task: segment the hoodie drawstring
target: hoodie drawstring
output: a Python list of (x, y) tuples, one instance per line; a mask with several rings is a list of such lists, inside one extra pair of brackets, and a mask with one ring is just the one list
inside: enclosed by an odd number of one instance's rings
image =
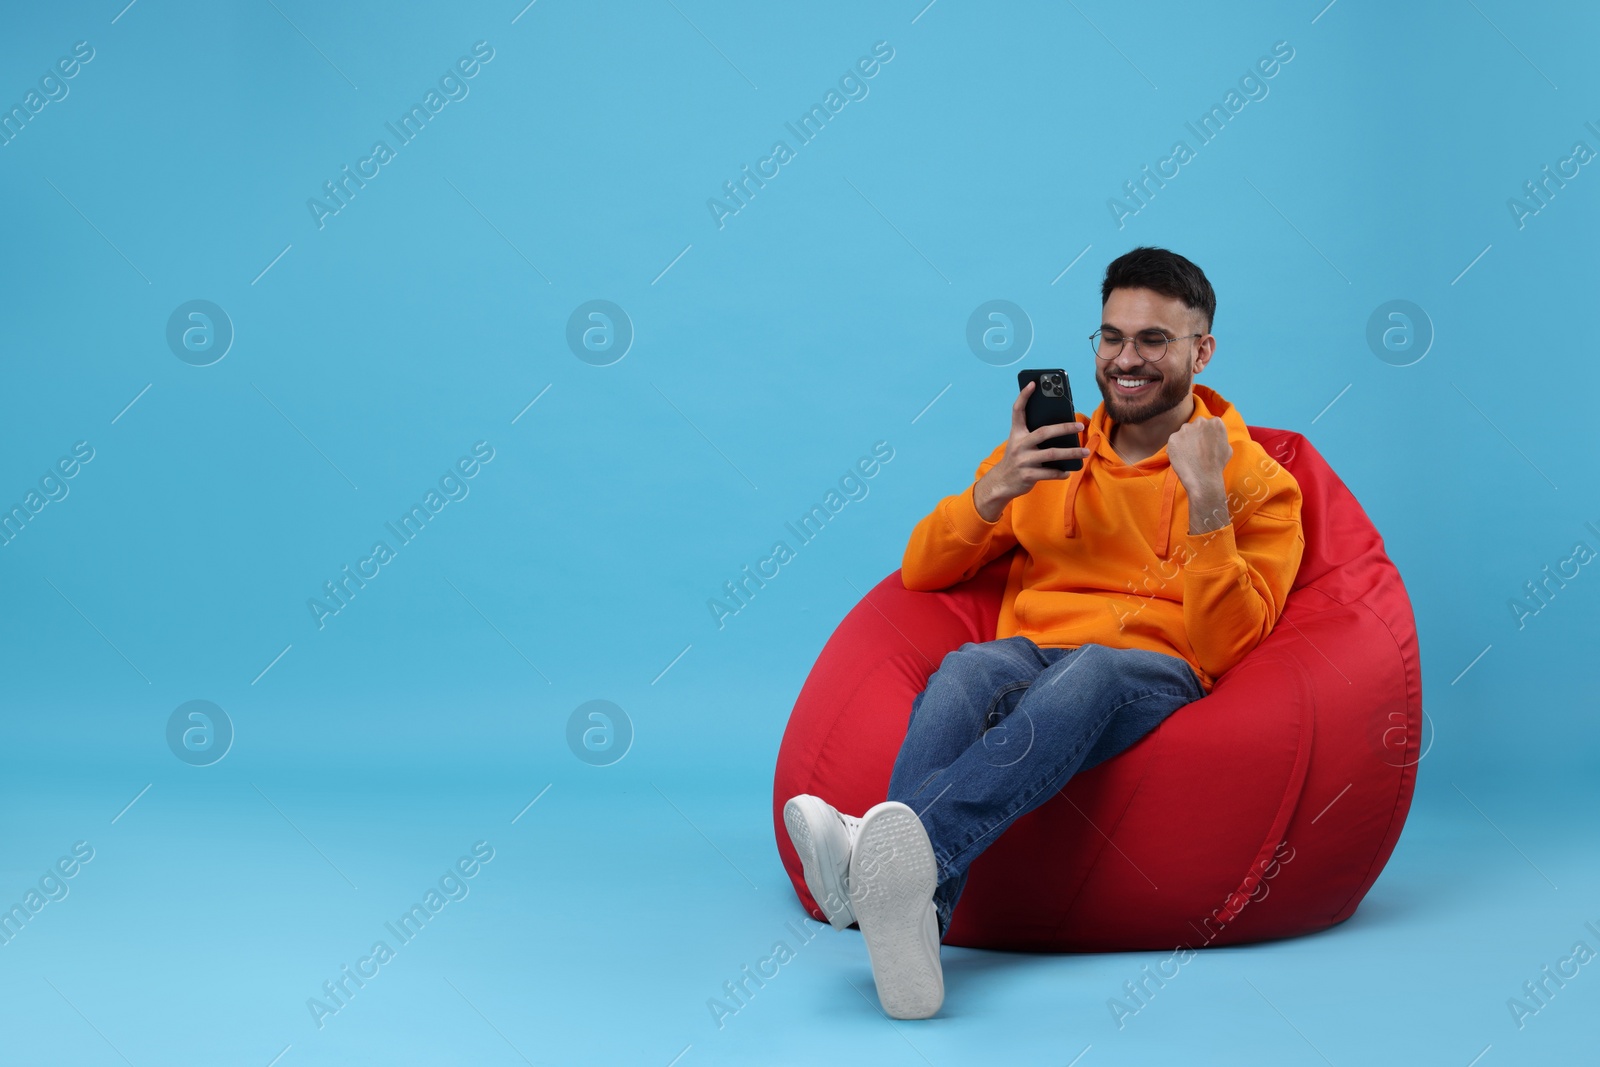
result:
[(1173, 474), (1172, 467), (1168, 465), (1163, 476), (1162, 496), (1156, 541), (1154, 547), (1157, 556), (1164, 559), (1168, 556), (1170, 531), (1177, 480)]
[[(1157, 556), (1164, 559), (1168, 558), (1170, 543), (1170, 529), (1172, 520), (1177, 481), (1169, 464), (1163, 472), (1161, 498), (1154, 550)], [(1082, 469), (1073, 473), (1067, 482), (1064, 500), (1064, 532), (1067, 537), (1076, 537), (1075, 510), (1075, 500), (1087, 472), (1088, 462), (1094, 460), (1092, 455)]]
[(1069, 537), (1075, 537), (1075, 499), (1083, 479), (1087, 472), (1088, 463), (1094, 459), (1092, 455), (1084, 461), (1084, 466), (1070, 476), (1067, 482), (1064, 505), (1065, 535)]

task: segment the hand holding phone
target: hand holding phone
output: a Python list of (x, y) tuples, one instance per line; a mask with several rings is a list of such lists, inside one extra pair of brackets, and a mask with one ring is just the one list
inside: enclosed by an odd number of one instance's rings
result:
[[(1070, 381), (1062, 369), (1036, 369), (1018, 371), (1019, 394), (1025, 394), (1024, 424), (1030, 432), (1053, 425), (1075, 424), (1076, 414), (1070, 389)], [(1077, 449), (1080, 444), (1076, 432), (1046, 439), (1040, 447), (1046, 449)], [(1069, 472), (1081, 469), (1083, 461), (1079, 458), (1047, 460), (1045, 465), (1059, 471)]]
[[(980, 516), (987, 522), (997, 522), (1007, 502), (1028, 492), (1038, 481), (1065, 479), (1081, 467), (1090, 450), (1078, 445), (1078, 436), (1087, 426), (1075, 420), (1066, 373), (1059, 370), (1029, 370), (1018, 373), (1021, 389), (1012, 406), (1011, 429), (1003, 458), (974, 485), (973, 498)], [(1039, 421), (1051, 412), (1065, 421)], [(1040, 375), (1057, 376), (1047, 379), (1047, 392), (1041, 389)], [(1036, 404), (1035, 395), (1047, 403)]]

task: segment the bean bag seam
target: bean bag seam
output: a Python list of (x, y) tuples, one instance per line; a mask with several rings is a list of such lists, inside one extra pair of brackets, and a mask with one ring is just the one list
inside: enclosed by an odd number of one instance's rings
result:
[[(853, 698), (861, 692), (870, 673), (864, 673), (854, 678), (854, 684), (846, 698), (837, 700), (835, 704), (836, 710), (817, 748), (818, 756), (827, 749), (845, 717), (845, 709), (853, 703)], [(809, 792), (816, 786), (817, 766), (814, 761), (807, 770), (806, 783), (806, 791)], [(880, 670), (891, 663), (893, 659), (892, 655), (880, 661), (876, 666)]]
[[(1372, 854), (1360, 885), (1333, 913), (1335, 917), (1343, 913), (1353, 899), (1364, 898), (1378, 875), (1372, 870), (1378, 863), (1378, 857), (1387, 853), (1391, 854), (1398, 835), (1391, 839), (1396, 817), (1400, 818), (1403, 826), (1404, 817), (1399, 813), (1403, 803), (1409, 809), (1410, 794), (1404, 781), (1409, 773), (1414, 781), (1416, 764), (1408, 763), (1403, 769), (1396, 783), (1394, 804), (1383, 836)], [(1420, 655), (1416, 656), (1418, 671), (1412, 670), (1412, 659), (1406, 647), (1396, 636), (1388, 621), (1364, 601), (1355, 601), (1382, 625), (1391, 638), (1399, 655), (1406, 680), (1406, 706), (1409, 714), (1413, 692), (1417, 697), (1417, 704), (1420, 711)], [(1417, 733), (1417, 744), (1420, 745), (1421, 729)], [(1408, 745), (1407, 756), (1414, 749)], [(1399, 579), (1397, 567), (1394, 575)]]
[[(850, 691), (847, 699), (836, 700), (834, 704), (835, 710), (833, 717), (816, 748), (819, 755), (826, 750), (845, 716), (844, 709), (851, 705), (853, 697), (863, 689), (866, 679), (871, 676), (869, 671), (853, 677), (854, 684)], [(859, 603), (866, 603), (898, 633), (899, 631), (878, 606), (869, 602), (875, 587), (859, 600)], [(960, 619), (959, 613), (954, 610), (944, 598), (935, 596), (933, 600), (937, 606), (936, 610), (942, 611), (952, 617)], [(933, 663), (917, 644), (903, 634), (900, 634), (916, 655), (923, 663)], [(807, 769), (806, 784), (807, 792), (815, 786), (817, 770), (815, 762)], [(874, 665), (875, 669), (881, 669), (892, 663), (895, 654), (891, 653), (886, 655)], [(926, 688), (927, 680), (939, 668), (933, 664), (933, 669), (929, 671), (919, 692)], [(805, 690), (802, 684), (802, 695)], [(841, 619), (840, 627), (845, 619)], [(913, 694), (913, 702), (916, 694)]]
[(1241, 896), (1247, 898), (1252, 890), (1244, 888), (1255, 870), (1267, 857), (1275, 852), (1300, 808), (1309, 776), (1316, 736), (1316, 725), (1319, 709), (1315, 688), (1309, 673), (1296, 657), (1284, 653), (1274, 657), (1298, 671), (1305, 686), (1305, 694), (1310, 713), (1296, 716), (1297, 734), (1296, 754), (1284, 795), (1270, 824), (1267, 838), (1248, 867), (1238, 886), (1225, 899), (1220, 910), (1228, 915), (1227, 925), (1231, 925), (1243, 909), (1243, 904), (1236, 912), (1228, 905)]
[[(1077, 902), (1099, 865), (1101, 856), (1108, 845), (1112, 844), (1135, 800), (1142, 790), (1152, 765), (1158, 761), (1165, 742), (1163, 737), (1165, 721), (1139, 742), (1152, 741), (1157, 748), (1146, 761), (1136, 783), (1128, 792), (1126, 800), (1113, 825), (1107, 830), (1101, 831), (1081, 808), (1065, 794), (1070, 782), (1058, 792), (1091, 827), (1099, 831), (1101, 842), (1092, 859), (1083, 869), (1083, 874), (1071, 898), (1062, 909), (1051, 932), (1050, 941), (1058, 941), (1062, 929), (1072, 919)], [(1112, 762), (1107, 759), (1101, 766)], [(1117, 755), (1125, 755), (1130, 749)]]
[[(829, 746), (833, 737), (846, 717), (845, 709), (851, 706), (856, 695), (862, 691), (872, 672), (865, 672), (854, 677), (854, 684), (846, 698), (835, 701), (833, 717), (815, 750), (816, 756), (806, 766), (798, 788), (798, 793), (813, 794), (818, 787), (819, 775), (818, 759)], [(809, 888), (792, 872), (787, 872), (795, 886), (803, 904), (810, 895)], [(774, 797), (774, 805), (778, 812), (776, 820), (782, 826), (781, 806), (789, 797)], [(892, 654), (878, 661), (875, 669), (884, 669), (892, 663)], [(811, 909), (806, 909), (814, 918), (821, 913), (819, 904), (813, 900)], [(823, 797), (826, 802), (831, 798)]]

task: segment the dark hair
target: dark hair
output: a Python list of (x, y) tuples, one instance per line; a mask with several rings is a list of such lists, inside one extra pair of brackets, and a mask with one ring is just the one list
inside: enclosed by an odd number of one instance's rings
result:
[(1207, 333), (1211, 329), (1216, 303), (1214, 291), (1202, 270), (1187, 258), (1162, 248), (1142, 246), (1123, 254), (1108, 265), (1102, 287), (1102, 307), (1114, 289), (1144, 288), (1180, 301), (1191, 310), (1201, 313), (1205, 319)]

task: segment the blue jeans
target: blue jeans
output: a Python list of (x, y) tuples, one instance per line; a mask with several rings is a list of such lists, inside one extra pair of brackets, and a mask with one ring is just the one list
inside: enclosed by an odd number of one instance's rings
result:
[(1128, 749), (1180, 707), (1205, 695), (1199, 678), (1184, 659), (1161, 653), (1088, 644), (1071, 649), (1038, 646), (1022, 635), (994, 641), (965, 644), (947, 655), (913, 703), (908, 731), (894, 765), (887, 799), (907, 804), (918, 813), (928, 833), (938, 866), (938, 884), (934, 897), (942, 938), (964, 885), (970, 863), (1019, 817), (1046, 802), (1075, 775)]

